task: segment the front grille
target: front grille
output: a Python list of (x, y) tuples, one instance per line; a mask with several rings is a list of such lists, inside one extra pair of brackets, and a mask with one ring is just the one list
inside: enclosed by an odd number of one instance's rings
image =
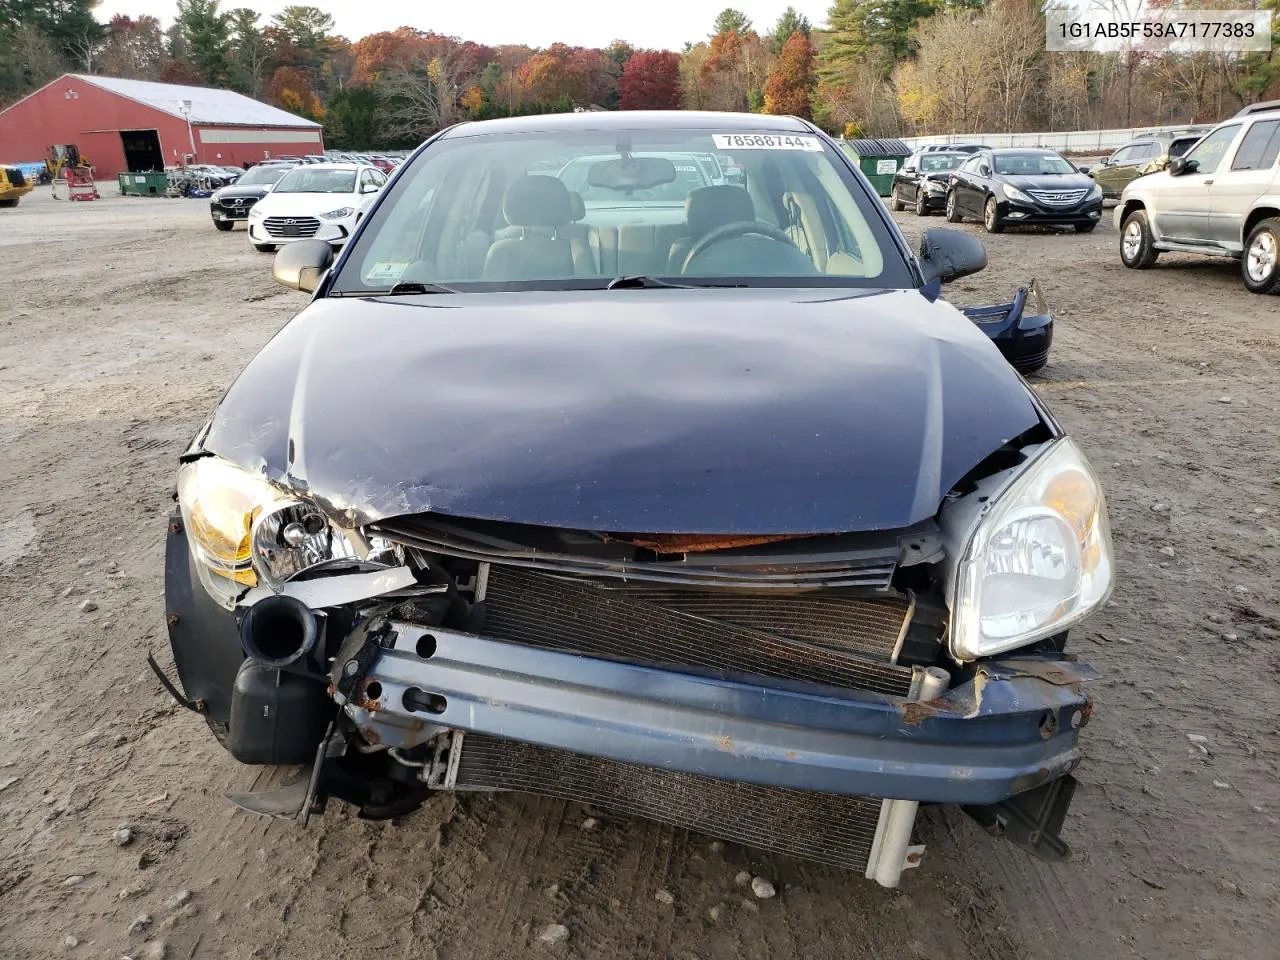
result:
[(1030, 190), (1026, 191), (1032, 198), (1047, 205), (1060, 206), (1066, 206), (1078, 204), (1086, 195), (1088, 191), (1084, 189), (1056, 190), (1045, 190)]
[(654, 666), (684, 668), (720, 675), (746, 675), (906, 696), (912, 671), (889, 662), (910, 617), (910, 604), (902, 598), (863, 598), (842, 595), (749, 593), (730, 589), (675, 589), (617, 586), (494, 564), (487, 579), (483, 633), (495, 639)]
[(597, 804), (627, 815), (649, 819), (782, 854), (859, 871), (866, 868), (881, 808), (880, 799), (823, 794), (734, 782), (596, 758), (470, 733), (463, 735), (456, 782), (457, 788), (500, 789), (542, 794), (580, 803)]
[(6, 168), (6, 175), (12, 187), (19, 188), (26, 185), (26, 178), (19, 168)]
[(256, 202), (256, 198), (250, 197), (244, 197), (242, 198), (225, 198), (220, 200), (219, 205), (224, 209), (232, 213), (243, 212), (247, 212)]
[(264, 221), (264, 227), (269, 235), (273, 237), (312, 237), (318, 231), (320, 224), (319, 219), (308, 217), (267, 217)]

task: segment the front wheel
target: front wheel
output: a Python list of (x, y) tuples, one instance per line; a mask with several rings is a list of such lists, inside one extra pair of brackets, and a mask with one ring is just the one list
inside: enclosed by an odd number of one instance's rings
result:
[(915, 205), (915, 212), (918, 217), (922, 217), (926, 216), (928, 212), (927, 201), (927, 196), (925, 190), (917, 190)]
[(223, 232), (230, 231), (233, 227), (233, 223), (230, 221), (215, 220), (213, 222), (216, 229)]
[(896, 186), (891, 187), (890, 204), (891, 209), (895, 212), (899, 212), (904, 209), (904, 205), (898, 195), (898, 190)]
[(1097, 225), (1096, 223), (1079, 223), (1074, 225), (1075, 232), (1085, 234), (1093, 232)]
[(997, 234), (1002, 232), (1004, 228), (1004, 224), (999, 220), (997, 203), (995, 197), (989, 197), (986, 202), (984, 210), (984, 227), (987, 232), (993, 234)]
[(1280, 292), (1280, 218), (1268, 218), (1255, 226), (1249, 235), (1241, 261), (1242, 279), (1245, 286), (1250, 292), (1264, 294)]
[(0, 208), (14, 208), (18, 206), (18, 198), (11, 198), (13, 199), (0, 200)]
[(275, 246), (271, 244), (262, 244), (256, 243), (252, 246), (259, 252), (264, 253), (271, 253), (275, 252)]
[(1154, 242), (1145, 210), (1139, 209), (1129, 214), (1123, 221), (1121, 233), (1120, 253), (1122, 262), (1126, 267), (1133, 269), (1147, 269), (1155, 263), (1159, 252), (1154, 247)]
[(955, 191), (953, 190), (947, 193), (945, 205), (945, 218), (947, 222), (954, 223), (961, 223), (963, 218), (958, 209)]

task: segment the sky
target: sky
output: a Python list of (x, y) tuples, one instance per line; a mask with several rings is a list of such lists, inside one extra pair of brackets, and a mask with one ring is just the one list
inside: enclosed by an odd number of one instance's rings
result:
[[(452, 0), (417, 3), (378, 3), (365, 0), (310, 0), (333, 15), (337, 32), (351, 40), (404, 25), (488, 44), (521, 43), (540, 48), (558, 40), (573, 45), (601, 47), (616, 39), (624, 39), (637, 47), (680, 50), (686, 41), (706, 39), (716, 14), (730, 4), (746, 13), (760, 33), (768, 32), (788, 4), (787, 0), (638, 0), (590, 2), (583, 0)], [(167, 27), (176, 12), (175, 0), (106, 0), (94, 10), (99, 20), (106, 21), (116, 14), (157, 16)], [(263, 22), (288, 4), (290, 0), (222, 0), (223, 10), (245, 5), (263, 13)], [(790, 0), (816, 27), (824, 23), (832, 0)]]

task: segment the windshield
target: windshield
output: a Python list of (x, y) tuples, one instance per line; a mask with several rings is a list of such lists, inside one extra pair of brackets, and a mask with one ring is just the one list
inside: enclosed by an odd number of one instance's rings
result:
[(921, 155), (921, 171), (926, 173), (933, 172), (943, 172), (953, 170), (968, 158), (964, 155), (935, 153)]
[(320, 170), (304, 167), (291, 170), (279, 180), (272, 193), (350, 193), (354, 191), (356, 172), (352, 170)]
[(266, 185), (273, 184), (280, 180), (290, 168), (282, 167), (258, 166), (244, 172), (238, 180), (238, 185)]
[(1062, 157), (1053, 153), (1027, 152), (993, 153), (994, 173), (1004, 175), (1042, 175), (1075, 174), (1079, 171)]
[(683, 128), (606, 131), (454, 134), (436, 142), (410, 162), (370, 218), (334, 279), (333, 293), (386, 291), (398, 282), (435, 283), (456, 290), (599, 288), (618, 277), (641, 276), (689, 285), (909, 287), (915, 283), (876, 200), (856, 179), (840, 156), (815, 135), (724, 132)]

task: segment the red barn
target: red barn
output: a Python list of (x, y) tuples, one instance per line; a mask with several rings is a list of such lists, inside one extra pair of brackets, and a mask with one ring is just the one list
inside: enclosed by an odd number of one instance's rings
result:
[(43, 159), (50, 144), (75, 144), (98, 178), (111, 179), (118, 173), (158, 170), (184, 161), (235, 166), (274, 157), (324, 152), (321, 125), (234, 92), (220, 89), (78, 74), (66, 74), (0, 112), (0, 161), (23, 162)]

